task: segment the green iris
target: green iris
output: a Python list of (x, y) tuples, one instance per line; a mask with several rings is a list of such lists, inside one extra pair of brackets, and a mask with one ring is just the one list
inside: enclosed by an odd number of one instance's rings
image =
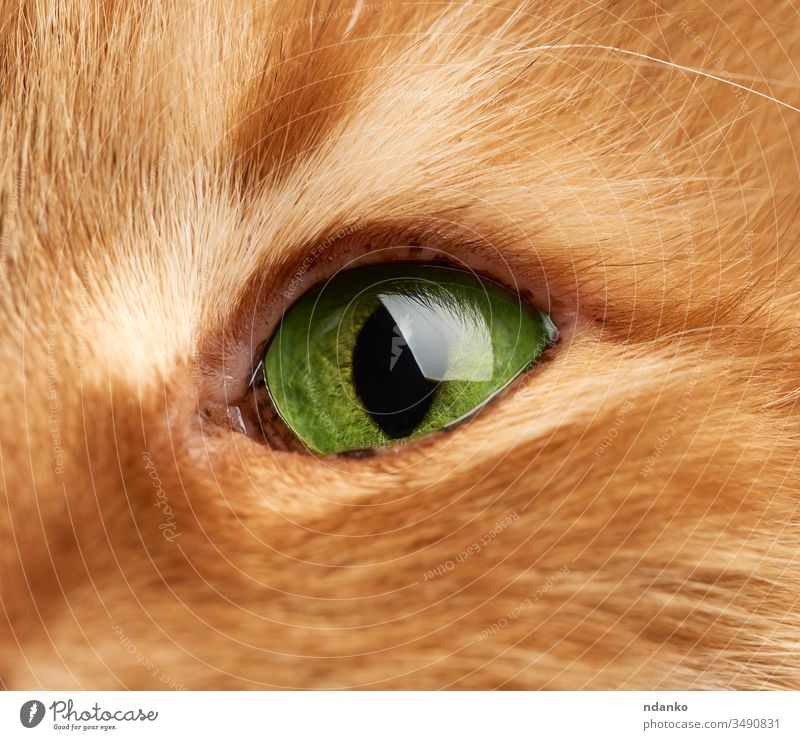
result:
[(450, 426), (474, 413), (537, 359), (544, 349), (554, 343), (557, 331), (548, 316), (524, 303), (517, 295), (471, 273), (444, 267), (406, 263), (359, 269), (340, 274), (301, 297), (284, 316), (267, 349), (264, 362), (267, 387), (276, 410), (292, 432), (310, 449), (320, 453), (336, 453), (378, 447), (401, 442)]

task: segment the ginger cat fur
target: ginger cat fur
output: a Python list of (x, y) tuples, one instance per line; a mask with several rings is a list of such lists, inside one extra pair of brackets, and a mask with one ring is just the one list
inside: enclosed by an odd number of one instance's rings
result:
[[(800, 17), (792, 3), (520, 2), (230, 1), (6, 0), (0, 4), (0, 355), (3, 422), (0, 432), (0, 680), (6, 689), (317, 688), (411, 689), (800, 689), (800, 440), (799, 229)], [(242, 433), (234, 410), (245, 403), (256, 351), (296, 296), (343, 267), (399, 259), (446, 259), (499, 279), (552, 314), (561, 339), (541, 364), (471, 420), (451, 430), (363, 457), (321, 457)]]

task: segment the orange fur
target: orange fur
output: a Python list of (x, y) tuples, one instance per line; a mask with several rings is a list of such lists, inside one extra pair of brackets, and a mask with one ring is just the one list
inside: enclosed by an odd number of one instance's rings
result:
[[(517, 0), (482, 3), (328, 2), (8, 0), (0, 4), (0, 204), (2, 401), (0, 538), (0, 677), (7, 688), (751, 688), (800, 687), (798, 543), (798, 234), (798, 15), (789, 2), (712, 5)], [(361, 459), (321, 459), (257, 442), (219, 423), (219, 410), (243, 396), (256, 342), (268, 336), (293, 278), (301, 290), (350, 262), (395, 259), (410, 244), (450, 256), (515, 286), (557, 317), (563, 338), (549, 360), (475, 419), (451, 431)]]

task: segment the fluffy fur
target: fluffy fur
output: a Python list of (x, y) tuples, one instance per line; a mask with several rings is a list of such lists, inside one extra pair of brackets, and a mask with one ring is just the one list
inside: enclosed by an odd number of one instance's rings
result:
[[(798, 17), (790, 2), (705, 4), (562, 0), (465, 3), (327, 2), (8, 0), (0, 4), (0, 280), (2, 396), (0, 538), (0, 678), (6, 688), (739, 688), (800, 688), (798, 332)], [(562, 340), (547, 362), (473, 420), (451, 431), (365, 458), (321, 459), (250, 438), (228, 422), (226, 407), (243, 399), (255, 352), (293, 296), (347, 264), (442, 255), (502, 279), (554, 313)]]

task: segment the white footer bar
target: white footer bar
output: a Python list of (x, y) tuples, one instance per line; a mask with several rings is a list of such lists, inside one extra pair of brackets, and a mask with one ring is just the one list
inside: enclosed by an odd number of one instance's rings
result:
[(88, 737), (159, 737), (285, 738), (397, 740), (445, 739), (516, 740), (520, 738), (668, 738), (800, 738), (800, 696), (794, 692), (395, 692), (38, 692), (0, 693), (0, 734), (1, 738)]

